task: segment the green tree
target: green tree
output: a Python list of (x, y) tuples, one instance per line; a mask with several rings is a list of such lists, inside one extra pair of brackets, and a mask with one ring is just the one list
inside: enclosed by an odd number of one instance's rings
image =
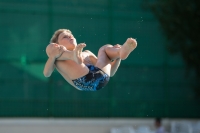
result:
[(167, 45), (168, 51), (174, 54), (175, 53), (180, 53), (184, 60), (186, 64), (187, 72), (191, 72), (188, 70), (194, 70), (196, 74), (194, 87), (196, 91), (196, 93), (200, 98), (200, 1), (198, 0), (145, 0), (144, 4), (145, 4), (147, 8), (151, 10), (160, 23), (162, 29), (164, 34), (170, 42)]

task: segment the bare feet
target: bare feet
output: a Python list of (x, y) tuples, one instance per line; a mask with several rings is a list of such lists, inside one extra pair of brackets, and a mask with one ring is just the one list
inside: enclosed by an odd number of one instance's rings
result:
[(120, 58), (123, 60), (125, 60), (128, 56), (137, 46), (137, 41), (136, 40), (132, 38), (128, 38), (124, 44), (122, 46), (120, 50)]
[(80, 44), (78, 44), (75, 49), (73, 53), (73, 57), (75, 62), (79, 64), (83, 63), (83, 59), (81, 54), (83, 49), (86, 45), (87, 44), (82, 43)]

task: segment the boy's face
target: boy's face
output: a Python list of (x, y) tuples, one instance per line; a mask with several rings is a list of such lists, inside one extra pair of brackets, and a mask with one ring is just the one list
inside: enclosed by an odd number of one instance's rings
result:
[(66, 31), (65, 31), (61, 33), (60, 34), (58, 37), (58, 44), (65, 46), (68, 50), (74, 50), (77, 45), (77, 44), (76, 40), (72, 34)]

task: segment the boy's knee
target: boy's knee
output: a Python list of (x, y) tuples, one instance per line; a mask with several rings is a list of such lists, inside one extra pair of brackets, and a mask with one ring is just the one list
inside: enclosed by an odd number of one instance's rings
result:
[(107, 47), (113, 47), (113, 45), (109, 44), (107, 44), (103, 46)]
[(103, 46), (99, 49), (105, 49), (109, 47), (113, 47), (111, 44), (107, 44)]

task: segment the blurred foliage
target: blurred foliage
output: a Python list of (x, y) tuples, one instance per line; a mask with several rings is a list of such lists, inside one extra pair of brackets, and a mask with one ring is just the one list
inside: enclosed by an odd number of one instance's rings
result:
[(163, 1), (157, 0), (145, 0), (144, 4), (146, 8), (151, 10), (160, 23), (162, 29), (164, 34), (170, 42), (167, 45), (167, 50), (168, 48), (169, 52), (174, 54), (176, 53), (180, 53), (184, 60), (186, 64), (187, 68), (187, 74), (193, 70), (195, 71), (195, 75), (196, 77), (194, 87), (196, 91), (196, 93), (200, 98), (200, 33), (199, 35), (200, 27), (200, 1), (198, 0), (161, 0)]

